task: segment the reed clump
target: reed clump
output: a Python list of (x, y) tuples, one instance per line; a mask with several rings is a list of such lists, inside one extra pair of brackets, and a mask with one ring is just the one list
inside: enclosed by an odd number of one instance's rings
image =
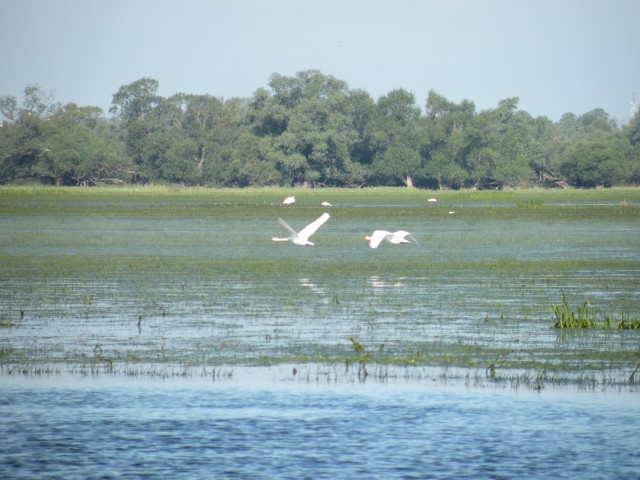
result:
[(539, 208), (544, 206), (543, 201), (539, 199), (534, 199), (536, 200), (520, 200), (516, 201), (516, 207), (519, 208)]
[(576, 329), (635, 330), (640, 329), (640, 321), (632, 319), (622, 311), (617, 318), (613, 315), (605, 314), (585, 300), (583, 304), (574, 310), (570, 307), (566, 299), (563, 291), (561, 304), (554, 306), (553, 311), (556, 319), (555, 328), (562, 329)]

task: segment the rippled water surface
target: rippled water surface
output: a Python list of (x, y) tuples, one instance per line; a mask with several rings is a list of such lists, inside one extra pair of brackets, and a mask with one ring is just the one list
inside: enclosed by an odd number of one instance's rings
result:
[[(313, 237), (316, 247), (304, 248), (269, 241), (284, 232), (277, 222), (279, 215), (298, 230), (325, 210), (300, 192), (298, 203), (289, 209), (276, 202), (218, 201), (219, 192), (163, 192), (157, 201), (137, 192), (99, 194), (56, 191), (54, 197), (31, 200), (6, 195), (0, 199), (0, 478), (636, 478), (640, 477), (638, 397), (640, 330), (560, 331), (553, 326), (553, 308), (565, 295), (570, 305), (638, 318), (640, 301), (640, 211), (636, 202), (576, 206), (531, 204), (527, 207), (464, 202), (430, 206), (418, 201), (385, 203), (352, 199), (349, 191), (334, 192), (345, 200), (329, 210), (331, 218)], [(362, 238), (377, 228), (410, 230), (418, 243), (370, 249)]]
[(637, 478), (640, 474), (640, 406), (633, 395), (621, 393), (541, 392), (459, 388), (431, 385), (337, 385), (252, 383), (185, 380), (158, 381), (94, 379), (7, 379), (0, 390), (0, 468), (1, 478), (150, 478), (262, 478), (266, 479), (407, 478)]

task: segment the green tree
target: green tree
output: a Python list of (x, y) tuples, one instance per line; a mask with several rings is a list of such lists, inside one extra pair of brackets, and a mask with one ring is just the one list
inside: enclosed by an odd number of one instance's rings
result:
[(374, 150), (374, 159), (371, 174), (371, 179), (373, 183), (389, 185), (401, 185), (414, 186), (414, 176), (420, 171), (421, 165), (420, 149), (422, 124), (420, 120), (421, 112), (415, 101), (415, 95), (403, 89), (396, 89), (379, 98), (376, 107), (376, 115), (373, 119), (372, 124), (373, 131), (371, 144)]
[(8, 120), (0, 131), (0, 150), (2, 154), (0, 165), (0, 181), (35, 180), (58, 185), (83, 185), (94, 184), (99, 181), (123, 181), (130, 173), (119, 141), (98, 107), (78, 107), (74, 102), (63, 106), (54, 102), (49, 94), (43, 94), (38, 86), (27, 86), (22, 104), (12, 97), (3, 97), (0, 103), (4, 115)]
[(626, 143), (620, 136), (613, 133), (601, 132), (597, 135), (585, 135), (574, 146), (561, 168), (563, 174), (572, 184), (579, 187), (592, 188), (598, 186), (610, 186), (622, 182), (625, 178), (624, 166)]
[(254, 95), (250, 103), (250, 111), (248, 115), (253, 125), (253, 131), (264, 140), (260, 144), (262, 158), (272, 163), (279, 172), (283, 183), (293, 185), (345, 185), (356, 184), (364, 180), (364, 169), (351, 159), (351, 153), (358, 140), (351, 113), (350, 93), (345, 82), (326, 76), (315, 69), (298, 73), (294, 78), (276, 74), (271, 77), (269, 84), (271, 91), (260, 89)]
[(584, 187), (640, 182), (640, 116), (620, 129), (604, 110), (597, 108), (580, 116), (568, 112), (555, 124), (545, 117), (534, 118), (518, 108), (518, 98), (503, 99), (496, 108), (476, 113), (474, 103), (466, 99), (457, 104), (432, 91), (428, 93), (424, 118), (413, 94), (398, 88), (374, 101), (365, 90), (350, 90), (345, 82), (312, 69), (289, 77), (273, 73), (266, 88), (258, 88), (250, 99), (222, 99), (207, 95), (176, 94), (166, 99), (158, 95), (158, 80), (143, 78), (121, 87), (114, 95), (108, 120), (99, 108), (59, 104), (38, 85), (27, 85), (21, 102), (11, 95), (0, 96), (0, 183), (36, 180), (54, 184), (88, 185), (100, 182), (155, 181), (197, 185), (241, 186), (278, 184), (319, 186), (410, 185), (433, 188), (496, 188), (537, 184), (565, 186), (569, 183)]
[(449, 101), (432, 90), (428, 93), (426, 105), (425, 127), (423, 137), (422, 154), (425, 160), (424, 174), (426, 185), (440, 189), (459, 188), (465, 184), (468, 178), (467, 163), (467, 156), (470, 150), (470, 128), (475, 116), (475, 104), (465, 99), (459, 105)]
[(44, 144), (50, 125), (43, 119), (26, 115), (24, 117), (19, 116), (17, 122), (3, 122), (0, 132), (0, 182), (5, 183), (15, 181), (22, 181), (37, 178), (33, 169), (44, 149)]
[(532, 162), (538, 161), (539, 149), (531, 147), (535, 144), (531, 132), (532, 118), (525, 112), (517, 111), (518, 98), (514, 97), (502, 100), (496, 109), (483, 111), (474, 118), (470, 144), (471, 148), (467, 156), (467, 163), (472, 187), (481, 189), (490, 188), (494, 189), (509, 186), (527, 185), (536, 180), (535, 172), (531, 167)]
[(130, 180), (131, 166), (127, 161), (122, 144), (102, 116), (102, 110), (97, 107), (79, 107), (75, 104), (71, 103), (56, 109), (46, 121), (47, 133), (43, 139), (43, 148), (33, 168), (33, 172), (46, 182), (58, 185), (93, 185), (99, 182), (124, 182)]
[(202, 157), (203, 179), (208, 184), (233, 187), (242, 187), (254, 185), (262, 185), (277, 184), (280, 178), (271, 159), (267, 158), (262, 146), (261, 138), (255, 134), (256, 119), (251, 116), (256, 113), (248, 101), (235, 98), (221, 102), (215, 110), (216, 114), (211, 117), (212, 127), (205, 136), (200, 138), (203, 153)]
[(18, 110), (18, 102), (15, 96), (11, 95), (2, 95), (0, 98), (0, 113), (3, 117), (11, 122), (17, 122), (19, 113)]
[(142, 78), (119, 88), (117, 93), (113, 95), (112, 104), (109, 110), (110, 113), (120, 117), (125, 124), (127, 124), (144, 118), (155, 110), (161, 99), (157, 93), (160, 84), (157, 80), (149, 78)]
[(137, 168), (136, 178), (147, 180), (157, 177), (152, 165), (152, 160), (157, 154), (158, 139), (153, 139), (152, 135), (157, 132), (158, 128), (153, 114), (157, 109), (162, 99), (157, 93), (159, 85), (157, 80), (149, 78), (142, 78), (129, 84), (122, 86), (113, 97), (109, 112), (120, 119), (123, 138), (127, 151)]
[(625, 127), (624, 131), (630, 145), (626, 171), (628, 172), (627, 179), (629, 183), (637, 185), (640, 184), (640, 112), (635, 114), (635, 115)]
[(634, 146), (640, 145), (640, 112), (637, 112), (631, 120), (625, 129), (626, 134), (630, 144)]
[(565, 114), (556, 126), (555, 134), (550, 142), (550, 157), (549, 163), (554, 171), (558, 172), (562, 179), (577, 187), (591, 188), (597, 186), (618, 184), (633, 180), (633, 151), (628, 140), (617, 126), (602, 109), (595, 109), (579, 117), (573, 114)]
[(618, 129), (615, 120), (611, 119), (609, 115), (601, 108), (598, 108), (586, 113), (577, 118), (577, 122), (580, 127), (586, 130), (596, 130), (604, 132), (611, 132)]
[(373, 98), (364, 90), (357, 89), (350, 92), (349, 97), (351, 123), (356, 135), (356, 141), (353, 143), (350, 154), (350, 158), (358, 165), (362, 172), (362, 181), (369, 177), (369, 170), (374, 159), (375, 149), (372, 142), (373, 130), (373, 120), (376, 115), (376, 104)]
[(43, 154), (45, 141), (52, 129), (46, 117), (58, 106), (53, 100), (52, 94), (45, 92), (38, 84), (25, 86), (23, 99), (21, 103), (12, 95), (4, 95), (0, 97), (0, 112), (4, 118), (0, 132), (0, 182), (4, 182), (33, 179), (36, 175), (34, 171), (34, 167)]

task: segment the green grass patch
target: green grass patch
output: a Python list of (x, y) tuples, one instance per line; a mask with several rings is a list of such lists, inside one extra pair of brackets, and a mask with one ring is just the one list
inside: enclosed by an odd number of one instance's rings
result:
[(640, 329), (640, 321), (630, 318), (628, 314), (621, 312), (617, 315), (606, 314), (586, 301), (582, 305), (575, 308), (571, 308), (566, 299), (564, 292), (562, 292), (562, 299), (560, 304), (554, 306), (553, 311), (555, 318), (555, 328), (562, 329), (599, 329), (636, 330)]

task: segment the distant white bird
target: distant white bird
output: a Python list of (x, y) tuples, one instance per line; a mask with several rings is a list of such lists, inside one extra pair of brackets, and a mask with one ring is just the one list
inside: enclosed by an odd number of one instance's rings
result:
[(287, 205), (289, 205), (295, 203), (295, 197), (293, 196), (289, 196), (283, 200), (282, 204)]
[(370, 247), (375, 249), (379, 246), (381, 242), (385, 240), (392, 244), (407, 244), (411, 242), (406, 238), (411, 238), (416, 244), (417, 242), (413, 236), (409, 232), (402, 230), (391, 232), (383, 230), (376, 230), (369, 236), (364, 236), (365, 240), (369, 241)]
[(333, 206), (332, 204), (326, 201), (325, 201), (321, 202), (322, 207), (323, 206), (327, 206), (328, 207)]
[(282, 242), (290, 241), (296, 245), (309, 246), (315, 245), (309, 241), (309, 237), (314, 234), (317, 229), (327, 221), (331, 216), (327, 213), (323, 213), (320, 217), (305, 227), (299, 232), (297, 232), (290, 227), (282, 218), (278, 218), (278, 221), (282, 227), (289, 232), (290, 236), (285, 238), (277, 237), (273, 237), (271, 241)]
[(449, 211), (448, 214), (450, 215), (454, 215), (455, 213), (455, 211)]
[(437, 202), (437, 199), (435, 198), (430, 198), (429, 197), (428, 202), (432, 202), (433, 203)]

